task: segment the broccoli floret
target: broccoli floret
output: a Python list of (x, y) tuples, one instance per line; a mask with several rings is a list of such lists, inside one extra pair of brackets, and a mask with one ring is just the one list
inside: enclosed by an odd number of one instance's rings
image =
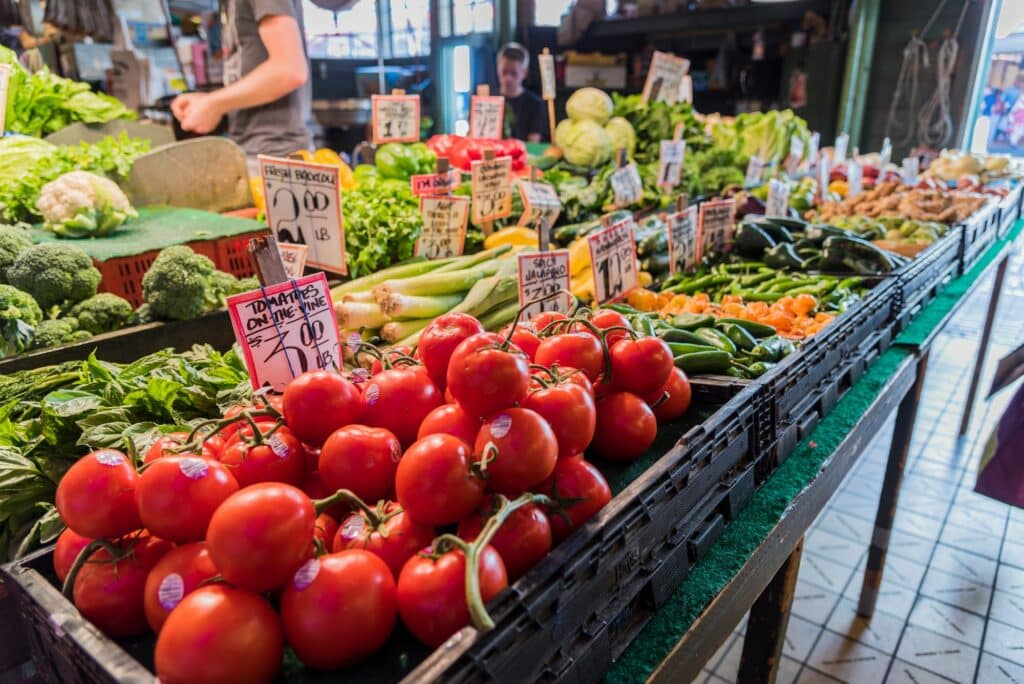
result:
[(149, 304), (153, 316), (158, 319), (175, 320), (193, 320), (211, 307), (211, 303), (216, 297), (211, 286), (211, 277), (215, 271), (214, 263), (207, 257), (197, 254), (186, 246), (172, 246), (161, 251), (144, 277), (142, 283), (144, 301)]
[(20, 254), (33, 244), (29, 232), (18, 225), (0, 225), (0, 283), (7, 283), (6, 272)]
[(234, 291), (230, 294), (237, 294), (252, 291), (260, 288), (260, 284), (259, 279), (255, 276), (250, 276), (250, 277), (238, 279)]
[(93, 334), (86, 330), (75, 330), (68, 339), (67, 342), (70, 343), (82, 341), (92, 338)]
[(42, 349), (69, 343), (76, 330), (75, 319), (51, 319), (43, 321), (36, 326), (31, 341), (31, 349)]
[(133, 311), (130, 303), (123, 298), (111, 293), (100, 293), (77, 304), (71, 309), (70, 314), (78, 319), (78, 327), (93, 334), (100, 334), (117, 330), (123, 327)]
[(135, 310), (126, 322), (126, 325), (132, 326), (155, 322), (155, 319), (149, 305), (145, 303)]
[(7, 272), (8, 282), (19, 289), (31, 294), (43, 309), (49, 309), (57, 305), (71, 305), (95, 295), (101, 278), (100, 272), (93, 266), (91, 258), (82, 250), (67, 244), (44, 243), (30, 246), (17, 257)]
[(0, 285), (0, 332), (2, 336), (0, 343), (0, 358), (21, 353), (29, 347), (33, 333), (33, 329), (42, 319), (42, 312), (36, 301), (28, 294), (9, 285)]
[(221, 271), (215, 271), (210, 277), (210, 285), (208, 299), (208, 309), (214, 309), (223, 308), (227, 297), (236, 293), (239, 281), (236, 277), (231, 274)]

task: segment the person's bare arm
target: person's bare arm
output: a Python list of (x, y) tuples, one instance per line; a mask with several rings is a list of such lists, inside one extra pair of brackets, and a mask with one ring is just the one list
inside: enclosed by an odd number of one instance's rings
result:
[(527, 137), (527, 142), (537, 143), (542, 141), (542, 134), (538, 133), (530, 133)]
[(208, 133), (214, 129), (222, 116), (230, 111), (249, 108), (275, 101), (304, 85), (308, 77), (308, 65), (303, 46), (303, 40), (298, 23), (293, 17), (286, 15), (269, 15), (260, 20), (258, 30), (261, 39), (268, 52), (268, 59), (234, 83), (211, 93), (191, 93), (177, 97), (172, 104), (172, 110), (184, 129), (200, 133)]

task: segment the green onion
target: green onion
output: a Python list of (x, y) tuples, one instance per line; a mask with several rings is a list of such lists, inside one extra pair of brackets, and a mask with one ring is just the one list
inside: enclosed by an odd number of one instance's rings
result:
[(477, 317), (494, 308), (511, 300), (518, 300), (518, 278), (500, 275), (480, 279), (465, 296), (461, 304), (455, 307), (450, 311), (466, 313)]
[(367, 291), (347, 293), (342, 296), (341, 301), (347, 303), (375, 303), (375, 299), (371, 290), (367, 290)]
[(382, 339), (386, 342), (393, 344), (410, 336), (419, 333), (424, 329), (432, 322), (432, 318), (404, 321), (392, 321), (382, 326), (380, 332)]
[(518, 300), (512, 302), (491, 310), (479, 318), (481, 325), (488, 331), (495, 331), (512, 322), (515, 318), (519, 310), (519, 305)]
[(408, 295), (397, 293), (392, 293), (380, 301), (380, 308), (388, 316), (395, 319), (404, 319), (433, 318), (447, 312), (464, 300), (462, 294), (426, 296)]
[(454, 258), (436, 270), (438, 273), (455, 271), (467, 269), (490, 260), (498, 258), (505, 254), (512, 249), (512, 245), (502, 245), (474, 254)]
[(388, 280), (374, 287), (374, 294), (378, 304), (394, 294), (403, 294), (427, 296), (454, 294), (468, 291), (478, 280), (495, 274), (498, 270), (500, 264), (496, 259), (479, 265), (475, 269), (438, 273), (429, 273), (411, 278)]
[(379, 328), (391, 320), (387, 317), (376, 303), (348, 302), (342, 302), (336, 306), (336, 311), (340, 319), (340, 327), (349, 329), (372, 328)]
[(404, 263), (384, 269), (342, 284), (332, 288), (332, 296), (338, 298), (342, 295), (355, 292), (370, 290), (373, 286), (390, 279), (408, 278), (431, 272), (452, 262), (452, 259), (429, 261), (420, 258), (416, 258)]

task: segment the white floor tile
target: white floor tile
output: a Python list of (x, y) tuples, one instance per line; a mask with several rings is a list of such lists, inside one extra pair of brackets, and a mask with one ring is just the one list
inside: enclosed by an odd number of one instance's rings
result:
[(935, 549), (929, 567), (937, 568), (948, 573), (983, 584), (989, 585), (993, 584), (998, 563), (994, 560), (977, 555), (966, 551), (940, 543)]
[(1024, 665), (1024, 630), (996, 621), (990, 620), (987, 626), (984, 643), (983, 650), (987, 652), (1013, 662), (1019, 665)]
[(1000, 564), (998, 568), (996, 580), (996, 589), (1002, 591), (1024, 597), (1024, 570), (1010, 565)]
[(935, 568), (930, 568), (927, 572), (921, 586), (920, 593), (926, 596), (977, 614), (983, 616), (987, 614), (991, 591), (991, 587), (949, 574)]
[(898, 658), (934, 673), (940, 673), (956, 682), (970, 682), (973, 678), (978, 655), (978, 650), (963, 643), (943, 636), (924, 628), (912, 625), (906, 628), (897, 654)]
[(989, 620), (997, 620), (1004, 623), (1012, 625), (1020, 626), (1024, 625), (1024, 597), (1012, 593), (1001, 591), (997, 589), (993, 594), (992, 603), (989, 615)]
[(839, 680), (847, 682), (877, 682), (883, 680), (891, 657), (883, 652), (826, 630), (819, 639), (807, 661), (808, 665)]
[(985, 622), (983, 617), (926, 597), (919, 597), (908, 621), (912, 624), (963, 642), (980, 649), (984, 630)]
[(851, 599), (844, 598), (838, 603), (828, 621), (827, 626), (831, 631), (841, 634), (889, 654), (894, 653), (904, 626), (904, 620), (884, 612), (885, 605), (879, 605), (871, 619), (865, 619), (857, 616), (857, 602)]
[(891, 665), (889, 674), (885, 680), (885, 684), (944, 684), (948, 682), (953, 681), (899, 659), (895, 659)]
[(982, 653), (978, 672), (977, 681), (982, 684), (1018, 684), (1024, 681), (1024, 667), (1009, 661), (987, 653)]

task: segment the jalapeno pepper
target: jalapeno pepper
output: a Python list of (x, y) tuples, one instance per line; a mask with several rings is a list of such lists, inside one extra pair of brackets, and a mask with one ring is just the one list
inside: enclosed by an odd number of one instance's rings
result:
[(707, 341), (690, 331), (674, 328), (670, 328), (660, 332), (659, 336), (666, 342), (673, 343), (683, 343), (703, 345), (707, 345)]
[(694, 333), (706, 343), (718, 348), (731, 354), (735, 354), (737, 350), (736, 344), (724, 333), (713, 328), (701, 328)]
[(713, 374), (726, 372), (729, 368), (732, 357), (728, 352), (716, 350), (714, 351), (702, 351), (676, 356), (673, 361), (677, 367), (689, 374)]
[(719, 318), (715, 324), (733, 324), (738, 325), (757, 338), (769, 337), (777, 334), (776, 329), (772, 326), (744, 319), (732, 318)]
[(700, 352), (713, 351), (720, 351), (718, 348), (704, 344), (678, 343), (667, 343), (674, 357), (677, 356)]
[(773, 368), (776, 364), (772, 362), (759, 361), (747, 366), (747, 369), (753, 377), (759, 377)]
[(747, 351), (751, 350), (758, 345), (758, 341), (752, 334), (742, 327), (736, 324), (730, 323), (718, 324), (718, 328), (731, 340), (738, 350)]
[(792, 342), (784, 338), (776, 336), (763, 340), (749, 352), (750, 356), (762, 361), (777, 362), (789, 354), (796, 350)]
[(711, 315), (688, 313), (682, 313), (675, 316), (672, 320), (673, 327), (684, 330), (694, 331), (700, 328), (712, 326), (715, 322), (715, 318)]

